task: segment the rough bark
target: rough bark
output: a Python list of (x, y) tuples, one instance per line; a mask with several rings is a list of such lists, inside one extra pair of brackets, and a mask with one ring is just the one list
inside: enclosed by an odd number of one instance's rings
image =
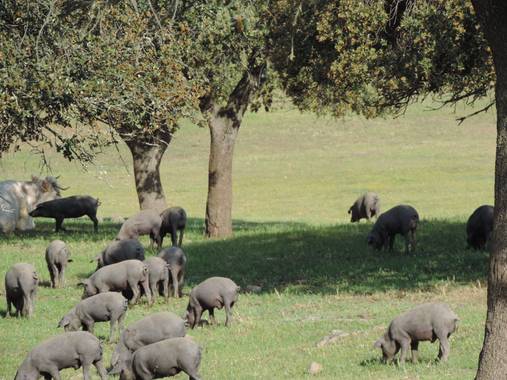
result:
[(249, 104), (252, 93), (257, 90), (260, 84), (263, 65), (257, 65), (245, 72), (229, 97), (227, 104), (222, 107), (217, 106), (212, 97), (206, 97), (201, 100), (201, 111), (208, 115), (208, 124), (210, 131), (210, 152), (209, 161), (208, 192), (205, 221), (205, 235), (209, 237), (224, 238), (232, 235), (232, 202), (233, 198), (232, 189), (232, 167), (234, 147), (243, 116)]
[(488, 308), (483, 346), (480, 356), (476, 379), (507, 379), (507, 45), (504, 41), (507, 36), (507, 2), (503, 0), (472, 0), (473, 5), (493, 55), (496, 77), (496, 84), (495, 91), (497, 111), (497, 142), (495, 172), (495, 206), (493, 238), (490, 259), (490, 269), (488, 279)]
[(232, 167), (234, 146), (238, 132), (239, 126), (235, 127), (231, 119), (214, 114), (209, 121), (210, 139), (211, 137), (210, 147), (208, 181), (208, 195), (206, 208), (205, 229), (206, 236), (211, 237), (226, 237), (232, 235)]
[(152, 209), (162, 212), (167, 206), (166, 200), (162, 186), (159, 169), (161, 160), (171, 140), (171, 136), (168, 132), (164, 134), (160, 133), (155, 138), (152, 136), (144, 138), (140, 137), (126, 138), (122, 136), (130, 150), (133, 158), (133, 163), (135, 183), (140, 209)]

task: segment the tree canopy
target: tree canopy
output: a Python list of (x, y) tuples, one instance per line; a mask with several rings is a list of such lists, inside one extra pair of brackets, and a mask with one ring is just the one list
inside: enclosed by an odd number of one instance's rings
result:
[(403, 111), (408, 104), (430, 95), (445, 103), (465, 99), (472, 101), (487, 95), (494, 85), (495, 76), (490, 51), (479, 28), (471, 3), (465, 0), (427, 1), (403, 0), (346, 0), (334, 1), (316, 0), (297, 3), (280, 0), (275, 2), (272, 42), (274, 49), (273, 61), (280, 74), (283, 86), (299, 108), (338, 115), (351, 111), (370, 117), (387, 112), (396, 114)]

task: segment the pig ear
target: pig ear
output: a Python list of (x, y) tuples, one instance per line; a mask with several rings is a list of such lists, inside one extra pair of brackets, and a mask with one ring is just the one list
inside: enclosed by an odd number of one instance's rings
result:
[(33, 175), (31, 177), (32, 182), (37, 182), (39, 179), (37, 176)]
[(378, 348), (379, 350), (382, 346), (382, 340), (380, 339), (375, 342), (373, 347), (377, 349)]
[(351, 214), (351, 208), (349, 208), (348, 213), (349, 214)]
[(97, 262), (99, 261), (100, 257), (100, 255), (98, 255), (95, 257), (91, 260), (90, 259), (90, 263)]
[(68, 325), (69, 325), (70, 322), (69, 321), (66, 317), (63, 317), (58, 324), (57, 328), (58, 327), (62, 327), (63, 328)]
[(81, 281), (77, 283), (77, 286), (86, 286), (86, 285), (85, 281)]
[(73, 259), (69, 258), (68, 257), (67, 262), (73, 262)]

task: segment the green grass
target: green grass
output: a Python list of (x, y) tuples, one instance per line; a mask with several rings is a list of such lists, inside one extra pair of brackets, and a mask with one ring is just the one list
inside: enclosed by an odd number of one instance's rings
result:
[[(216, 313), (221, 325), (188, 331), (205, 348), (200, 371), (203, 379), (420, 379), (473, 379), (483, 336), (486, 301), (485, 282), (488, 265), (488, 253), (465, 250), (464, 229), (466, 218), (479, 204), (492, 203), (495, 136), (494, 116), (486, 113), (458, 127), (448, 109), (427, 113), (424, 106), (412, 107), (404, 118), (366, 121), (357, 117), (334, 121), (288, 111), (247, 115), (235, 152), (234, 199), (235, 236), (231, 239), (208, 241), (201, 236), (206, 195), (208, 132), (186, 124), (177, 134), (160, 167), (169, 203), (184, 206), (191, 217), (183, 246), (189, 258), (185, 291), (211, 275), (229, 276), (242, 286), (261, 285), (261, 294), (241, 294), (230, 329), (223, 328), (223, 310)], [(0, 238), (0, 275), (15, 262), (33, 262), (42, 278), (34, 319), (0, 318), (0, 378), (11, 379), (27, 352), (41, 340), (62, 332), (55, 327), (60, 319), (80, 298), (81, 290), (75, 285), (95, 268), (89, 261), (113, 238), (120, 225), (109, 222), (101, 223), (99, 234), (93, 234), (90, 221), (65, 222), (72, 232), (54, 234), (52, 222), (39, 220), (35, 232)], [(437, 344), (421, 343), (420, 364), (382, 365), (373, 344), (394, 316), (423, 301), (447, 301), (461, 318), (459, 329), (451, 338), (450, 362), (435, 364)], [(132, 215), (138, 208), (127, 151), (120, 149), (125, 166), (113, 150), (99, 157), (96, 165), (83, 172), (78, 164), (69, 163), (49, 152), (53, 172), (61, 175), (62, 184), (72, 186), (66, 194), (93, 194), (102, 200), (99, 213), (102, 218)], [(346, 211), (357, 195), (368, 188), (380, 193), (384, 210), (398, 203), (414, 204), (423, 219), (418, 234), (418, 249), (415, 255), (404, 256), (401, 241), (397, 241), (395, 252), (374, 252), (366, 248), (365, 237), (370, 227), (369, 223), (349, 224)], [(49, 278), (44, 260), (44, 248), (55, 237), (67, 241), (75, 261), (69, 265), (66, 288), (54, 290), (48, 287)], [(1, 178), (23, 179), (39, 172), (37, 159), (28, 150), (6, 156), (0, 163)], [(148, 308), (144, 303), (128, 310), (127, 324), (155, 311), (170, 310), (182, 315), (187, 303), (186, 297)], [(315, 344), (336, 328), (350, 334), (320, 349)], [(314, 377), (306, 372), (312, 360), (322, 364), (323, 370)], [(63, 379), (81, 379), (81, 371), (63, 370)], [(96, 334), (103, 339), (108, 335), (108, 324), (97, 324)], [(104, 342), (107, 364), (114, 346)], [(5, 314), (5, 303), (1, 303), (0, 313)]]

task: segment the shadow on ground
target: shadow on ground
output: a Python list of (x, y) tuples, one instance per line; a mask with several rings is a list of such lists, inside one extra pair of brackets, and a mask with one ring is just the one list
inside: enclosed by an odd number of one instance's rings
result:
[[(380, 252), (369, 249), (366, 244), (366, 235), (371, 227), (369, 223), (314, 226), (298, 223), (272, 222), (262, 223), (234, 221), (235, 237), (222, 240), (205, 240), (202, 233), (204, 224), (203, 219), (189, 219), (183, 247), (188, 257), (186, 283), (191, 286), (211, 276), (223, 276), (230, 277), (243, 287), (250, 285), (262, 286), (262, 292), (281, 291), (299, 293), (335, 294), (337, 291), (362, 294), (393, 290), (428, 290), (447, 282), (462, 284), (486, 280), (489, 253), (465, 250), (465, 223), (440, 220), (422, 221), (418, 231), (418, 246), (415, 254), (404, 255), (402, 237), (397, 237), (394, 252)], [(54, 224), (50, 221), (37, 222), (37, 231), (0, 237), (0, 242), (19, 240), (29, 244), (31, 239), (62, 239), (69, 242), (96, 242), (100, 245), (114, 239), (120, 227), (119, 223), (104, 222), (100, 225), (98, 234), (93, 233), (92, 225), (86, 219), (66, 222), (70, 232), (54, 234)], [(77, 276), (81, 279), (87, 277), (90, 272)], [(171, 243), (168, 236), (164, 243)], [(147, 256), (153, 253), (148, 249)]]
[(233, 239), (194, 242), (185, 247), (189, 260), (188, 280), (196, 283), (209, 276), (218, 275), (230, 277), (242, 286), (259, 285), (265, 291), (283, 291), (333, 294), (337, 291), (368, 294), (379, 291), (398, 290), (428, 290), (445, 282), (468, 283), (485, 280), (488, 266), (488, 253), (473, 251), (465, 249), (464, 223), (434, 220), (421, 222), (418, 234), (418, 247), (414, 254), (407, 255), (403, 254), (403, 240), (398, 236), (394, 252), (370, 250), (366, 244), (366, 236), (372, 225), (365, 223), (318, 227), (299, 224), (284, 225), (280, 222), (268, 225), (245, 224), (243, 230), (237, 232)]

